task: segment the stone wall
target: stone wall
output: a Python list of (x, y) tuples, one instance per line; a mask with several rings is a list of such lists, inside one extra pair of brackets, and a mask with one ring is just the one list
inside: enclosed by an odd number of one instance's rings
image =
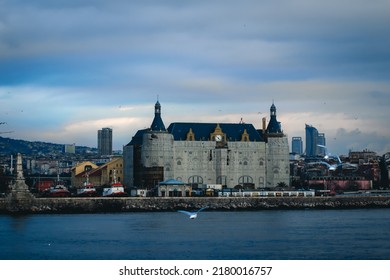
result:
[(150, 211), (175, 211), (179, 209), (193, 210), (203, 207), (208, 207), (212, 210), (256, 210), (279, 209), (326, 209), (359, 208), (390, 208), (390, 196), (384, 197), (320, 197), (306, 198), (302, 197), (262, 198), (198, 198), (92, 198), (36, 198), (27, 205), (10, 205), (10, 201), (6, 199), (0, 199), (0, 213), (88, 213), (121, 212)]

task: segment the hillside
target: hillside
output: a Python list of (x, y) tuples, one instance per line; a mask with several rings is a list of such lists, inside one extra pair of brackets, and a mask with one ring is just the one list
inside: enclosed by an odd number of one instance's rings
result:
[[(64, 153), (64, 144), (58, 144), (42, 142), (37, 141), (33, 142), (23, 140), (19, 140), (8, 138), (0, 137), (0, 156), (9, 155), (19, 153), (26, 155), (49, 154), (55, 154)], [(97, 151), (97, 149), (88, 147), (80, 146), (76, 146), (76, 153), (80, 154), (85, 153), (93, 153)]]

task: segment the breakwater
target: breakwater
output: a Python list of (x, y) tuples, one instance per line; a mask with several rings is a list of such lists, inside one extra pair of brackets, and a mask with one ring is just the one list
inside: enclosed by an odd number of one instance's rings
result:
[(10, 214), (17, 213), (94, 213), (117, 212), (154, 211), (175, 211), (179, 209), (184, 209), (191, 210), (203, 207), (207, 207), (213, 210), (259, 210), (282, 209), (304, 209), (308, 208), (317, 209), (336, 209), (359, 208), (390, 208), (390, 196), (362, 196), (340, 197), (334, 197), (233, 197), (200, 197), (164, 198), (160, 197), (136, 198), (132, 197), (112, 198), (37, 198), (26, 200), (11, 200), (7, 198), (0, 199), (0, 213), (6, 213)]

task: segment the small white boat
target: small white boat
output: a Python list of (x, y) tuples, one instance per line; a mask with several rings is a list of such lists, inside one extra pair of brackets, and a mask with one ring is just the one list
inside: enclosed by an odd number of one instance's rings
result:
[(81, 196), (85, 197), (86, 195), (87, 197), (98, 196), (97, 191), (93, 184), (89, 182), (89, 177), (87, 173), (87, 179), (82, 188), (77, 189), (77, 196)]
[(56, 184), (49, 188), (50, 189), (45, 190), (43, 195), (49, 197), (70, 197), (71, 195), (71, 194), (67, 187), (60, 181), (58, 164), (57, 162), (57, 179)]
[(114, 171), (114, 180), (110, 187), (106, 188), (103, 189), (103, 197), (119, 197), (128, 196), (128, 195), (125, 191), (123, 185), (119, 182), (117, 182), (115, 169)]
[(44, 196), (53, 197), (67, 197), (71, 196), (71, 194), (67, 188), (63, 185), (62, 184), (58, 184), (56, 185), (51, 187), (44, 192)]

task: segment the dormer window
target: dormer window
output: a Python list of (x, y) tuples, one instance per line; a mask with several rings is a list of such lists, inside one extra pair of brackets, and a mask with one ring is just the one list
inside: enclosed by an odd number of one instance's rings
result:
[(192, 128), (190, 128), (189, 132), (187, 134), (186, 140), (189, 141), (195, 141), (195, 135), (192, 130)]

